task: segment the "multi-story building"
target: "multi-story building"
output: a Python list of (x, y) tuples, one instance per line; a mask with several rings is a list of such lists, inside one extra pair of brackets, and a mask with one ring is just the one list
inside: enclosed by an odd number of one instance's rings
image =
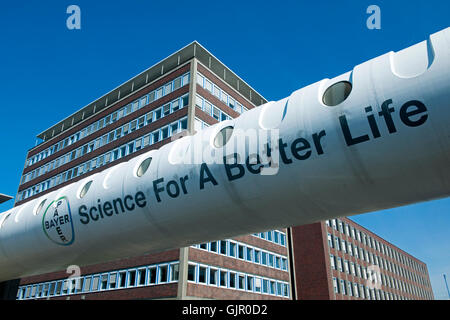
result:
[[(58, 272), (33, 276), (21, 279), (17, 299), (150, 299), (154, 298), (181, 299), (191, 298), (212, 299), (336, 299), (347, 297), (374, 299), (407, 298), (420, 299), (432, 298), (426, 266), (417, 260), (349, 220), (334, 220), (344, 230), (352, 228), (348, 236), (322, 223), (279, 230), (274, 230), (201, 244), (164, 252), (77, 268), (73, 266)], [(198, 43), (193, 42), (38, 135), (41, 142), (28, 152), (15, 204), (19, 205), (54, 190), (159, 147), (180, 136), (193, 133), (223, 120), (237, 117), (243, 112), (267, 102), (264, 98)], [(367, 291), (367, 269), (371, 264), (381, 267), (383, 285), (381, 291)], [(345, 243), (345, 252), (334, 247), (334, 241), (339, 238), (339, 247)], [(331, 234), (333, 247), (328, 247), (327, 233)], [(354, 285), (362, 289), (361, 293), (352, 290)], [(390, 285), (400, 286), (406, 290), (394, 289)], [(376, 242), (368, 244), (367, 236)]]
[(381, 238), (348, 218), (343, 218), (292, 228), (292, 241), (295, 278), (298, 299), (328, 299), (337, 300), (348, 299), (393, 300), (429, 300), (434, 298), (426, 264)]
[[(198, 43), (194, 42), (165, 59), (38, 135), (42, 142), (28, 152), (15, 204), (20, 204), (132, 158), (150, 150), (158, 148), (179, 136), (192, 133), (217, 122), (237, 117), (243, 112), (266, 102), (264, 98)], [(273, 298), (288, 299), (290, 294), (285, 231), (274, 230), (255, 235), (250, 235), (207, 243), (171, 251), (80, 268), (82, 276), (72, 286), (65, 271), (21, 279), (19, 298), (67, 297), (92, 299), (121, 298), (183, 298), (187, 297), (212, 298), (219, 296), (225, 298)]]

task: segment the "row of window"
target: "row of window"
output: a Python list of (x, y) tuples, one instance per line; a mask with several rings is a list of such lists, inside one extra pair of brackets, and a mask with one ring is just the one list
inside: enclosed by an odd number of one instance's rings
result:
[(286, 271), (288, 270), (288, 266), (286, 257), (281, 255), (270, 252), (266, 250), (248, 245), (247, 244), (228, 239), (226, 240), (214, 241), (191, 246), (200, 249), (205, 250), (230, 257), (243, 260), (254, 263)]
[(425, 266), (422, 265), (410, 258), (377, 240), (369, 235), (367, 235), (363, 232), (344, 222), (339, 219), (332, 219), (330, 220), (326, 220), (326, 225), (333, 228), (333, 229), (354, 239), (375, 250), (412, 268), (419, 272), (426, 274)]
[(17, 295), (17, 300), (45, 298), (50, 297), (88, 293), (137, 287), (144, 286), (158, 285), (168, 283), (177, 282), (179, 277), (179, 261), (171, 262), (133, 268), (93, 274), (76, 278), (64, 279), (41, 283), (27, 285), (19, 287)]
[(333, 287), (335, 293), (368, 300), (408, 300), (408, 298), (404, 296), (394, 293), (384, 291), (380, 289), (372, 288), (362, 285), (364, 284), (353, 283), (350, 281), (337, 278), (333, 277), (332, 281)]
[(78, 166), (70, 169), (43, 182), (21, 191), (17, 196), (17, 201), (21, 201), (41, 192), (86, 173), (90, 171), (122, 158), (139, 150), (162, 140), (166, 139), (179, 132), (187, 129), (187, 117), (184, 117), (133, 141), (127, 143), (111, 151), (109, 151)]
[(31, 157), (26, 160), (26, 167), (42, 160), (60, 150), (85, 137), (108, 125), (113, 123), (125, 116), (138, 110), (148, 104), (159, 99), (177, 89), (189, 83), (190, 74), (188, 72), (173, 80), (166, 83), (165, 84), (149, 93), (138, 98), (121, 109), (110, 114), (90, 125), (84, 128), (67, 138), (56, 143), (38, 154)]
[(95, 150), (124, 136), (176, 111), (188, 105), (189, 95), (187, 94), (176, 99), (171, 102), (152, 111), (119, 127), (100, 137), (95, 140), (90, 141), (77, 149), (69, 152), (54, 160), (22, 176), (22, 183), (26, 183), (67, 163)]
[(210, 125), (196, 117), (195, 120), (194, 124), (194, 128), (195, 132), (199, 132), (200, 131), (207, 127), (211, 126)]
[(392, 262), (391, 261), (371, 252), (370, 251), (351, 243), (330, 234), (327, 234), (327, 238), (329, 247), (348, 254), (364, 261), (373, 265), (376, 265), (385, 270), (421, 284), (425, 286), (427, 282), (424, 277), (412, 272), (407, 269)]
[(278, 244), (282, 246), (286, 247), (286, 237), (285, 233), (277, 230), (273, 230), (265, 232), (251, 234), (254, 236), (262, 239), (268, 241)]
[(289, 298), (289, 283), (278, 280), (245, 273), (233, 270), (207, 265), (196, 263), (189, 263), (188, 268), (188, 281), (194, 283), (205, 285), (214, 286), (230, 289), (240, 290), (254, 293), (272, 295)]
[(346, 272), (347, 274), (367, 280), (368, 279), (374, 279), (376, 283), (378, 278), (382, 285), (408, 293), (414, 295), (421, 297), (426, 297), (429, 293), (424, 289), (401, 280), (395, 278), (390, 276), (383, 273), (378, 274), (375, 270), (370, 270), (365, 267), (337, 256), (330, 254), (330, 264), (332, 269), (337, 270), (341, 272)]
[(220, 109), (215, 106), (207, 100), (202, 97), (198, 95), (196, 95), (196, 107), (203, 111), (214, 118), (218, 121), (222, 121), (231, 119), (233, 117), (231, 117)]
[(210, 80), (201, 74), (197, 72), (197, 84), (203, 88), (207, 90), (215, 96), (221, 101), (232, 109), (240, 114), (248, 110), (248, 109), (238, 102), (224, 91), (221, 89)]

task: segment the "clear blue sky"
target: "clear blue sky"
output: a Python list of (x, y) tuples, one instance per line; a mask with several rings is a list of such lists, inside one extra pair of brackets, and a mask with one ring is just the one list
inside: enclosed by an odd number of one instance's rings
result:
[[(10, 1), (2, 3), (0, 10), (0, 104), (1, 182), (0, 193), (15, 195), (27, 150), (34, 145), (37, 134), (193, 40), (197, 40), (269, 100), (281, 99), (295, 90), (327, 77), (333, 77), (349, 70), (355, 65), (392, 50), (396, 51), (423, 40), (430, 34), (449, 26), (450, 2), (439, 0), (417, 1), (346, 0), (338, 1), (155, 1), (133, 0), (101, 1)], [(355, 221), (427, 263), (436, 297), (444, 300), (447, 296), (442, 276), (445, 272), (450, 278), (450, 198), (354, 217)], [(81, 7), (81, 30), (67, 30), (66, 25), (66, 9), (71, 3)], [(366, 8), (373, 3), (381, 8), (381, 30), (368, 30)], [(11, 202), (0, 205), (0, 212), (12, 206)]]

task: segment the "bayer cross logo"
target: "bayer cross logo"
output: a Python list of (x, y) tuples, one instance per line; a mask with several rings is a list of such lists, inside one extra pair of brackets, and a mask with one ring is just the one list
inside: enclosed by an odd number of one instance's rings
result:
[(45, 212), (43, 216), (42, 224), (43, 230), (47, 237), (52, 241), (57, 244), (67, 246), (73, 243), (75, 237), (71, 213), (69, 203), (67, 197), (62, 197), (50, 203)]

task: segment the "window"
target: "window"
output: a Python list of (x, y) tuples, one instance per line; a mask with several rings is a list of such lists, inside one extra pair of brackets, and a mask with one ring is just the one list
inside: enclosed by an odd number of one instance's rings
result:
[(148, 114), (147, 112), (146, 119), (148, 125), (150, 123), (153, 122), (153, 112), (149, 112)]
[(187, 129), (187, 120), (186, 118), (182, 120), (181, 121), (181, 129)]
[(341, 293), (345, 295), (347, 294), (345, 282), (345, 280), (340, 280), (341, 284)]
[(269, 291), (269, 286), (268, 288), (269, 281), (267, 279), (263, 279), (262, 282), (262, 292), (264, 293), (268, 293)]
[(249, 261), (253, 261), (253, 249), (248, 247), (247, 246), (247, 251), (246, 260)]
[(275, 267), (279, 269), (281, 268), (281, 262), (280, 257), (276, 256), (275, 257)]
[(154, 121), (155, 121), (161, 118), (162, 116), (162, 109), (160, 108), (154, 111)]
[(220, 254), (222, 254), (226, 255), (227, 253), (227, 242), (223, 240), (221, 240), (220, 243)]
[[(91, 282), (92, 278), (90, 277), (86, 277), (88, 278), (85, 278), (84, 288), (83, 291), (85, 292), (89, 292), (91, 288)], [(55, 283), (51, 283), (50, 286), (50, 295), (52, 295), (54, 291), (55, 285)]]
[(126, 271), (123, 271), (119, 272), (119, 278), (118, 280), (119, 288), (124, 288), (126, 285), (126, 277), (127, 273)]
[(353, 296), (353, 290), (352, 283), (349, 281), (347, 281), (347, 291), (349, 296)]
[(197, 75), (197, 83), (202, 87), (203, 87), (204, 79), (204, 77), (202, 75), (198, 74)]
[(245, 253), (244, 248), (245, 250), (244, 246), (240, 245), (238, 245), (238, 258), (240, 259), (244, 259), (244, 251)]
[(159, 283), (164, 283), (168, 281), (168, 266), (166, 265), (159, 267)]
[(162, 138), (161, 139), (163, 140), (167, 138), (168, 138), (169, 134), (169, 130), (167, 126), (161, 129)]
[(172, 112), (174, 112), (179, 109), (179, 101), (178, 99), (173, 101), (172, 102)]
[(209, 277), (209, 283), (212, 285), (217, 285), (218, 283), (218, 270), (213, 268), (210, 268)]
[(101, 290), (106, 290), (108, 285), (108, 274), (105, 274), (101, 275), (100, 291)]
[(260, 250), (256, 250), (255, 248), (254, 253), (254, 259), (255, 263), (258, 263), (259, 264), (261, 260), (261, 252)]
[(196, 266), (194, 265), (189, 264), (188, 267), (188, 281), (195, 281)]
[(211, 86), (213, 86), (211, 82), (207, 79), (205, 77), (205, 83), (204, 85), (205, 89), (211, 92), (212, 92), (213, 88), (212, 90), (213, 87)]
[(177, 264), (171, 264), (170, 267), (170, 281), (178, 281), (179, 277), (179, 263), (175, 263)]
[(254, 281), (254, 286), (255, 292), (261, 292), (261, 278), (255, 278)]
[(130, 125), (130, 132), (132, 132), (136, 130), (137, 124), (137, 120), (133, 120)]
[(203, 104), (203, 99), (199, 96), (197, 94), (195, 102), (196, 103), (196, 107), (197, 107), (202, 110)]
[(332, 235), (328, 233), (327, 235), (328, 243), (328, 244), (330, 248), (334, 248), (333, 241), (333, 237)]
[(268, 254), (268, 265), (271, 267), (275, 266), (274, 265), (274, 258), (273, 254), (269, 253)]
[(147, 104), (147, 96), (143, 96), (145, 97), (140, 98), (140, 108), (141, 108)]
[(146, 283), (146, 269), (139, 269), (138, 272), (138, 276), (137, 285), (142, 286), (140, 285), (145, 285)]
[(189, 75), (190, 77), (189, 73), (187, 73), (183, 75), (182, 78), (182, 82), (183, 86), (189, 83)]
[(170, 104), (167, 104), (163, 106), (163, 116), (166, 116), (170, 114)]
[(236, 273), (230, 272), (229, 275), (229, 287), (232, 288), (236, 288)]
[(347, 260), (344, 260), (344, 268), (346, 273), (350, 274), (349, 263)]
[(267, 253), (264, 251), (262, 251), (261, 256), (261, 264), (266, 265), (267, 265)]
[(239, 274), (238, 277), (238, 289), (245, 290), (245, 276), (243, 274)]
[(213, 94), (219, 99), (220, 99), (220, 91), (221, 91), (218, 87), (214, 85), (214, 90)]
[(206, 276), (207, 268), (203, 266), (199, 266), (198, 273), (198, 282), (201, 283), (206, 283)]
[(188, 105), (189, 101), (189, 96), (188, 94), (184, 96), (181, 98), (182, 103), (181, 107), (184, 107)]
[(215, 107), (211, 108), (213, 109), (213, 114), (212, 114), (215, 119), (218, 120), (220, 119), (220, 113), (219, 109), (218, 109)]
[(169, 83), (165, 85), (164, 89), (164, 93), (165, 95), (169, 94), (172, 90), (172, 83)]
[(222, 102), (223, 102), (228, 105), (228, 96), (223, 90), (221, 93), (221, 98)]
[(336, 270), (335, 258), (334, 255), (330, 254), (330, 264), (332, 269)]
[(335, 237), (335, 242), (336, 250), (341, 250), (340, 245), (340, 239), (337, 237)]
[(222, 270), (220, 272), (220, 286), (222, 286), (226, 287), (227, 285), (227, 272)]
[(339, 293), (339, 288), (337, 279), (334, 277), (333, 278), (333, 285), (334, 291), (335, 293)]
[(251, 276), (247, 276), (247, 290), (249, 291), (253, 291), (253, 277)]
[(207, 101), (205, 101), (205, 109), (204, 111), (209, 115), (213, 114), (212, 113), (212, 104)]
[(109, 289), (114, 289), (116, 288), (117, 278), (117, 272), (114, 272), (110, 274), (109, 285)]
[(217, 252), (217, 241), (214, 241), (210, 243), (210, 251), (215, 252)]
[(97, 291), (99, 288), (100, 280), (100, 276), (98, 275), (94, 275), (96, 276), (93, 276), (91, 291)]
[(155, 143), (159, 141), (159, 130), (154, 132), (153, 133), (152, 135), (153, 139), (153, 143)]
[(275, 281), (270, 281), (270, 294), (276, 294), (275, 287), (276, 283), (275, 285)]
[(342, 259), (339, 257), (337, 257), (337, 264), (338, 270), (342, 272), (343, 271), (342, 264)]
[(151, 267), (150, 266), (148, 273), (148, 280), (149, 284), (156, 284), (157, 277), (156, 279), (157, 271), (157, 267), (155, 266)]
[(236, 257), (236, 243), (230, 241), (230, 251), (229, 255), (232, 257)]
[(179, 77), (175, 79), (173, 85), (173, 87), (174, 85), (173, 90), (176, 90), (181, 87), (181, 77)]
[(156, 90), (156, 99), (160, 99), (163, 95), (163, 89), (162, 87)]

